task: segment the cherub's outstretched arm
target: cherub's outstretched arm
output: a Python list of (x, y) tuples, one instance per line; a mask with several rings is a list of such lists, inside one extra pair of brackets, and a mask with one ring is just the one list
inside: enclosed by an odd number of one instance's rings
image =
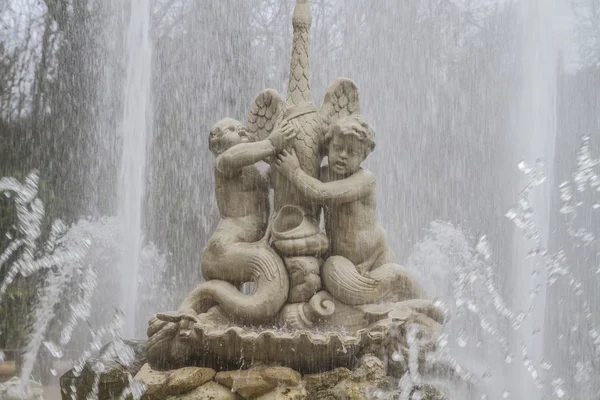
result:
[(299, 191), (308, 198), (322, 204), (339, 204), (352, 202), (367, 196), (373, 193), (375, 189), (375, 177), (367, 171), (361, 170), (347, 178), (340, 180), (329, 182), (322, 182), (306, 174), (300, 167), (295, 154), (285, 151), (280, 155), (281, 161), (275, 163), (275, 168), (286, 176)]
[(226, 175), (233, 175), (239, 172), (243, 167), (248, 166), (275, 154), (276, 150), (269, 140), (263, 140), (263, 141), (252, 143), (243, 143), (235, 145), (218, 156), (215, 162), (215, 166), (218, 171)]
[(244, 167), (248, 166), (274, 155), (283, 148), (286, 142), (294, 138), (296, 134), (291, 125), (285, 124), (280, 129), (276, 129), (267, 139), (258, 142), (238, 144), (230, 148), (218, 156), (215, 162), (215, 166), (218, 171), (227, 176), (235, 175)]

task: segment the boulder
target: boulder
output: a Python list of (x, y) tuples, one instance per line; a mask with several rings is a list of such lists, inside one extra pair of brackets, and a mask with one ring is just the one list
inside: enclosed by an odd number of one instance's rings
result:
[(304, 384), (306, 389), (308, 393), (313, 393), (325, 390), (330, 388), (334, 386), (341, 381), (347, 378), (351, 375), (351, 370), (342, 367), (327, 371), (317, 374), (308, 374), (303, 377)]
[(195, 389), (184, 394), (165, 397), (165, 400), (237, 400), (238, 396), (230, 389), (213, 381), (211, 381), (202, 385)]
[(252, 398), (252, 400), (307, 400), (307, 393), (305, 389), (301, 387), (278, 387), (273, 390), (265, 394)]
[(215, 377), (215, 381), (233, 390), (246, 400), (266, 393), (274, 389), (276, 386), (263, 378), (260, 370), (254, 369), (248, 370), (238, 370), (222, 372), (217, 373)]
[(373, 355), (364, 355), (359, 361), (351, 375), (351, 380), (359, 382), (369, 382), (375, 385), (386, 384), (389, 382), (389, 378), (386, 374), (386, 369), (382, 360)]
[[(98, 358), (90, 359), (84, 366), (80, 373), (72, 369), (63, 374), (60, 379), (61, 395), (63, 400), (72, 400), (71, 394), (75, 394), (77, 398), (85, 399), (88, 394), (92, 392), (96, 375), (96, 371), (101, 371), (98, 383), (98, 400), (109, 400), (119, 397), (125, 388), (129, 386), (129, 378), (135, 375), (145, 362), (145, 342), (139, 341), (123, 341), (129, 347), (128, 352), (120, 351), (116, 353), (113, 342), (101, 348)], [(124, 354), (132, 358), (129, 367), (123, 365), (122, 359)]]
[[(63, 400), (72, 400), (71, 394), (76, 394), (76, 398), (84, 399), (93, 391), (98, 360), (94, 360), (85, 364), (80, 374), (78, 374), (72, 369), (63, 374), (60, 379), (61, 395)], [(102, 367), (103, 371), (100, 375), (98, 382), (98, 400), (109, 400), (115, 397), (119, 397), (123, 391), (129, 384), (129, 375), (127, 369), (119, 363), (111, 360), (103, 363)]]
[(176, 395), (190, 391), (202, 385), (207, 382), (212, 380), (216, 373), (215, 370), (208, 368), (188, 367), (184, 367), (171, 372), (166, 381), (166, 390), (169, 395)]
[(166, 384), (167, 380), (171, 373), (170, 371), (157, 371), (152, 369), (149, 364), (145, 364), (135, 376), (135, 380), (144, 383), (146, 389), (144, 394), (142, 397), (143, 400), (162, 400), (168, 393)]
[(272, 384), (276, 386), (295, 386), (299, 385), (301, 381), (301, 377), (300, 373), (290, 368), (278, 366), (273, 367), (268, 367), (260, 371), (263, 379)]

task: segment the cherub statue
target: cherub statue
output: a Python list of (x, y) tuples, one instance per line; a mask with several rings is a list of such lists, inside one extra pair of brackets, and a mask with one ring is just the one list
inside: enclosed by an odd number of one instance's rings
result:
[[(288, 279), (286, 270), (281, 268), (281, 259), (262, 239), (265, 235), (269, 209), (268, 198), (269, 184), (254, 164), (276, 154), (296, 135), (288, 123), (273, 131), (267, 139), (259, 141), (249, 134), (240, 122), (226, 117), (217, 123), (210, 132), (209, 147), (215, 157), (215, 192), (221, 220), (202, 253), (201, 273), (206, 281), (191, 292), (180, 307), (180, 311), (199, 311), (202, 302), (217, 303), (233, 320), (250, 321), (254, 323), (261, 323), (275, 316), (287, 298)], [(251, 281), (256, 282), (256, 290), (250, 295), (243, 294), (234, 286)]]
[[(264, 240), (269, 209), (268, 197), (269, 183), (254, 164), (258, 161), (274, 156), (296, 135), (290, 124), (282, 124), (280, 128), (273, 130), (266, 140), (256, 141), (254, 136), (248, 133), (240, 122), (226, 117), (214, 125), (210, 133), (209, 147), (215, 157), (215, 192), (221, 219), (202, 254), (201, 272), (206, 282), (201, 283), (187, 296), (178, 309), (178, 314), (159, 314), (150, 321), (149, 332), (149, 352), (153, 345), (163, 340), (169, 340), (177, 331), (179, 322), (185, 323), (195, 320), (195, 316), (216, 305), (231, 320), (259, 324), (275, 317), (287, 299), (289, 290), (289, 277), (281, 259)], [(244, 294), (236, 287), (243, 283), (253, 281), (257, 288), (250, 294)]]
[(327, 150), (328, 164), (321, 173), (321, 181), (312, 177), (302, 170), (295, 152), (284, 150), (278, 157), (274, 164), (275, 169), (284, 175), (295, 188), (308, 199), (325, 207), (326, 231), (330, 244), (330, 256), (323, 265), (321, 276), (325, 289), (337, 299), (348, 305), (358, 305), (426, 298), (425, 291), (403, 267), (396, 263), (396, 258), (389, 246), (384, 231), (376, 219), (375, 178), (371, 173), (361, 168), (362, 163), (375, 146), (375, 132), (362, 116), (355, 114), (337, 120), (330, 128), (324, 139)]
[[(322, 107), (318, 110), (313, 103), (310, 86), (309, 39), (311, 16), (308, 0), (297, 0), (293, 18), (294, 35), (287, 97), (285, 102), (275, 90), (267, 89), (258, 95), (251, 107), (246, 128), (238, 121), (226, 118), (215, 125), (208, 140), (215, 159), (215, 186), (221, 221), (202, 254), (202, 274), (207, 281), (199, 284), (187, 297), (176, 312), (158, 314), (149, 322), (147, 350), (150, 364), (168, 367), (199, 364), (213, 356), (227, 363), (244, 364), (248, 359), (264, 362), (281, 362), (309, 369), (327, 365), (348, 365), (354, 356), (346, 346), (355, 346), (356, 351), (381, 347), (390, 324), (404, 324), (419, 313), (437, 323), (443, 318), (428, 299), (422, 287), (399, 265), (376, 218), (375, 177), (360, 166), (375, 146), (375, 135), (370, 125), (360, 115), (358, 88), (353, 81), (340, 77), (328, 88)], [(261, 159), (271, 165), (271, 183), (274, 190), (273, 215), (268, 216), (268, 182), (253, 164)], [(255, 281), (256, 288), (250, 295), (237, 290), (241, 283)], [(266, 323), (278, 324), (285, 330), (256, 333)], [(326, 210), (326, 236), (319, 227), (322, 207)], [(321, 358), (299, 357), (308, 349), (323, 349), (315, 353)], [(341, 327), (359, 335), (347, 340), (339, 334)], [(320, 168), (325, 154), (329, 163), (326, 168)], [(292, 334), (284, 329), (303, 330)]]

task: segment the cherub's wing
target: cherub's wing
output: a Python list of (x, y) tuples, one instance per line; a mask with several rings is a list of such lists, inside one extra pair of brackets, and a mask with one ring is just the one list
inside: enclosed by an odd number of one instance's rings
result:
[(283, 112), (285, 109), (285, 103), (277, 92), (272, 89), (266, 89), (259, 94), (254, 101), (249, 112), (247, 128), (251, 133), (257, 136), (259, 140), (266, 139), (273, 130), (277, 121), (282, 119)]
[(319, 112), (324, 124), (324, 130), (327, 131), (329, 126), (338, 119), (346, 116), (360, 112), (359, 99), (359, 94), (357, 86), (352, 80), (345, 78), (337, 78), (328, 89), (325, 95), (323, 106)]

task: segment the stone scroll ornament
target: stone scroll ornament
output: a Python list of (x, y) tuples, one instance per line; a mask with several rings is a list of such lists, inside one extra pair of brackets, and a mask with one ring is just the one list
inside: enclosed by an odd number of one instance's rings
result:
[[(174, 368), (204, 364), (212, 368), (239, 367), (249, 362), (278, 363), (303, 371), (350, 365), (359, 355), (370, 353), (389, 359), (398, 347), (390, 344), (390, 332), (404, 332), (409, 324), (418, 324), (425, 332), (426, 349), (432, 347), (444, 317), (409, 273), (397, 264), (384, 233), (375, 219), (375, 178), (359, 165), (375, 147), (374, 132), (360, 113), (358, 88), (352, 80), (339, 77), (327, 90), (322, 107), (318, 110), (313, 103), (310, 84), (309, 40), (312, 17), (308, 0), (297, 0), (293, 16), (294, 35), (287, 98), (285, 102), (273, 88), (262, 91), (252, 103), (246, 126), (228, 117), (220, 121), (210, 130), (209, 145), (214, 157), (215, 191), (222, 220), (203, 251), (201, 270), (204, 280), (184, 300), (177, 311), (156, 314), (149, 322), (147, 347), (149, 364), (156, 368)], [(271, 167), (270, 182), (258, 171), (256, 161), (266, 161)], [(319, 229), (322, 209), (326, 215), (326, 234)], [(269, 214), (269, 187), (274, 189), (273, 213)], [(249, 292), (240, 289), (245, 282), (253, 282), (254, 288)], [(329, 168), (320, 167), (326, 154), (329, 161)], [(359, 240), (364, 249), (348, 247)]]

